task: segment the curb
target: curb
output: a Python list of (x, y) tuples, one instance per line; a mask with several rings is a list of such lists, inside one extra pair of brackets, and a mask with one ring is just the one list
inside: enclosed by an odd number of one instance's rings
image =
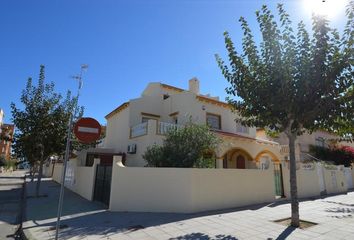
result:
[(23, 230), (22, 228), (20, 231), (21, 236), (23, 240), (37, 240), (37, 239), (33, 237), (33, 236), (28, 229)]

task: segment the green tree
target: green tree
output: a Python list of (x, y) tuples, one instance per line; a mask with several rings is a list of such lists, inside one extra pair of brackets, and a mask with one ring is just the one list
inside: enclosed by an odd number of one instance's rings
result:
[(162, 146), (155, 145), (148, 147), (143, 157), (147, 162), (149, 167), (174, 167), (189, 168), (193, 167), (202, 168), (211, 168), (215, 166), (215, 160), (213, 157), (213, 153), (217, 145), (221, 140), (214, 134), (210, 131), (208, 126), (204, 125), (200, 125), (192, 123), (188, 123), (185, 127), (178, 129), (171, 129), (167, 134)]
[(6, 159), (4, 155), (2, 153), (0, 156), (0, 167), (5, 166), (6, 162)]
[(314, 145), (310, 145), (309, 151), (317, 158), (321, 160), (331, 162), (335, 164), (336, 165), (343, 165), (346, 167), (350, 167), (351, 165), (354, 161), (354, 153), (353, 148), (347, 147), (349, 146), (341, 147), (336, 146), (327, 148), (327, 147), (316, 146)]
[(13, 149), (17, 157), (27, 159), (33, 170), (37, 165), (38, 171), (38, 178), (36, 188), (36, 195), (39, 196), (40, 183), (42, 176), (43, 164), (50, 156), (54, 155), (61, 156), (65, 150), (66, 137), (66, 133), (70, 115), (77, 99), (72, 97), (69, 91), (64, 101), (61, 95), (54, 92), (54, 83), (45, 83), (45, 67), (41, 64), (39, 78), (37, 86), (33, 86), (31, 77), (28, 79), (26, 87), (22, 92), (21, 97), (21, 102), (25, 108), (19, 110), (13, 102), (11, 105), (13, 121), (16, 126)]
[(352, 93), (353, 81), (353, 53), (354, 5), (353, 1), (348, 5), (346, 14), (348, 19), (342, 38), (336, 29), (330, 28), (328, 20), (323, 16), (312, 16), (312, 35), (310, 35), (302, 21), (297, 25), (297, 32), (294, 31), (291, 20), (281, 4), (278, 5), (279, 21), (277, 21), (267, 6), (263, 6), (261, 10), (255, 13), (260, 27), (261, 39), (259, 46), (255, 41), (248, 23), (242, 16), (239, 20), (243, 31), (242, 48), (241, 55), (236, 50), (228, 32), (224, 33), (226, 47), (228, 54), (228, 65), (216, 54), (217, 62), (224, 76), (231, 86), (226, 89), (229, 103), (240, 113), (240, 117), (235, 120), (247, 126), (254, 126), (266, 128), (285, 133), (289, 139), (290, 157), (291, 214), (291, 226), (299, 227), (299, 215), (296, 179), (295, 139), (305, 131), (313, 131), (320, 128), (324, 128), (339, 133), (340, 128), (345, 131), (341, 134), (347, 134), (345, 127), (339, 127), (340, 123), (353, 126), (353, 97)]

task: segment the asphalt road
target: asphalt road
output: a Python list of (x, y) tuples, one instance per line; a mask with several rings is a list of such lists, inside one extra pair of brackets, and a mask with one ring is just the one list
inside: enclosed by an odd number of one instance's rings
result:
[(1, 173), (0, 176), (0, 240), (13, 239), (19, 239), (14, 237), (14, 234), (16, 231), (20, 222), (21, 199), (21, 195), (22, 189), (24, 171), (17, 171), (10, 173)]

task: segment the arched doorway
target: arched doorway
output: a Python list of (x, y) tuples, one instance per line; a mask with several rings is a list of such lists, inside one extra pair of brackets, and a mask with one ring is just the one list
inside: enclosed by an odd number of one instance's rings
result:
[(226, 152), (223, 157), (223, 168), (251, 169), (256, 168), (256, 163), (248, 152), (240, 148), (233, 148)]
[(238, 155), (236, 159), (236, 168), (241, 169), (245, 169), (245, 159), (243, 155)]

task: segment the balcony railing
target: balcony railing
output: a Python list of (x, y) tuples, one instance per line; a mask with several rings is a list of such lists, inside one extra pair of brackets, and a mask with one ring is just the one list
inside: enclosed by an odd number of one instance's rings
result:
[(181, 125), (174, 124), (172, 123), (162, 122), (158, 122), (158, 126), (157, 133), (161, 135), (163, 135), (168, 134), (166, 133), (172, 129), (177, 129), (181, 128)]
[(290, 150), (289, 152), (289, 146), (287, 145), (281, 145), (281, 151), (280, 149), (281, 154), (289, 154)]
[(141, 123), (132, 127), (131, 126), (130, 133), (130, 137), (132, 138), (144, 135), (146, 135), (148, 130), (148, 122), (143, 122), (145, 123)]

